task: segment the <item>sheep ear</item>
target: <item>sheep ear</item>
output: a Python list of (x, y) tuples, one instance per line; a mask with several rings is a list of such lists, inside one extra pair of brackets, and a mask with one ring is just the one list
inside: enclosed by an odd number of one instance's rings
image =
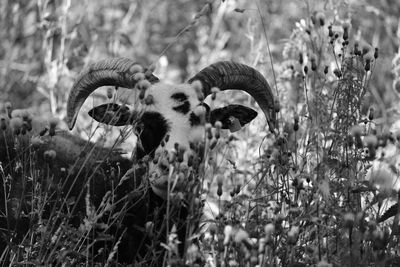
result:
[(257, 116), (257, 112), (250, 108), (240, 105), (229, 105), (222, 108), (215, 109), (210, 112), (210, 121), (213, 126), (216, 121), (221, 121), (223, 129), (230, 129), (231, 133), (239, 130), (246, 124), (250, 122)]
[(130, 124), (132, 120), (132, 114), (128, 107), (114, 103), (109, 103), (107, 104), (103, 104), (95, 107), (88, 112), (89, 116), (90, 116), (95, 120), (101, 123), (116, 126), (122, 126)]

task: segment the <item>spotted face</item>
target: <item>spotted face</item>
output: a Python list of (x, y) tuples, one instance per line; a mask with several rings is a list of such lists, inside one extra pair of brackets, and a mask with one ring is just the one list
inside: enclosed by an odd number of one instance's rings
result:
[(171, 85), (162, 83), (157, 83), (146, 89), (143, 101), (131, 110), (127, 107), (114, 104), (104, 104), (92, 109), (89, 113), (96, 121), (119, 126), (126, 125), (134, 125), (138, 140), (136, 151), (136, 158), (140, 159), (147, 155), (154, 160), (149, 161), (150, 178), (154, 191), (161, 196), (165, 197), (167, 182), (171, 172), (169, 161), (172, 153), (177, 153), (176, 146), (183, 153), (183, 163), (187, 162), (191, 154), (190, 145), (204, 139), (204, 123), (209, 121), (213, 124), (217, 121), (222, 121), (222, 129), (230, 129), (234, 120), (242, 127), (256, 117), (257, 112), (249, 108), (239, 105), (231, 105), (210, 111), (209, 107), (200, 100), (196, 91), (190, 84)]
[(157, 113), (161, 115), (167, 128), (166, 133), (170, 136), (166, 143), (166, 149), (173, 149), (176, 143), (188, 150), (189, 147), (189, 143), (196, 141), (199, 136), (198, 132), (202, 127), (200, 118), (195, 114), (195, 110), (200, 108), (202, 105), (193, 87), (187, 84), (175, 85), (170, 85), (159, 83), (146, 90), (145, 99), (144, 114), (149, 113)]

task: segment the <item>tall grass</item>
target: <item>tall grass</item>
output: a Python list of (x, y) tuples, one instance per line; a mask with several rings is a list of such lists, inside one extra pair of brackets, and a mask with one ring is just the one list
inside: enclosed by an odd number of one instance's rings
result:
[[(10, 68), (39, 79), (38, 91), (48, 99), (52, 113), (63, 118), (66, 90), (74, 77), (73, 68), (79, 69), (103, 50), (115, 55), (145, 57), (150, 66), (159, 60), (160, 73), (172, 68), (171, 55), (179, 54), (174, 64), (184, 64), (190, 73), (217, 60), (230, 58), (248, 63), (263, 71), (272, 69), (269, 63), (274, 59), (275, 83), (279, 124), (276, 135), (269, 134), (264, 121), (259, 120), (237, 134), (216, 133), (206, 129), (204, 143), (196, 147), (198, 154), (189, 170), (178, 161), (170, 163), (170, 192), (164, 217), (167, 238), (162, 246), (167, 252), (163, 261), (169, 265), (246, 266), (398, 266), (399, 191), (398, 162), (399, 135), (391, 129), (392, 111), (386, 108), (386, 101), (375, 85), (376, 73), (380, 74), (382, 55), (387, 57), (387, 50), (370, 45), (372, 37), (360, 35), (356, 17), (347, 17), (339, 5), (316, 12), (307, 0), (304, 18), (297, 20), (280, 48), (275, 35), (267, 34), (268, 26), (278, 28), (264, 13), (274, 6), (247, 7), (246, 3), (238, 1), (235, 12), (229, 13), (233, 2), (186, 7), (185, 20), (175, 22), (180, 25), (166, 29), (173, 38), (163, 38), (148, 48), (158, 51), (153, 55), (143, 48), (152, 32), (155, 39), (160, 33), (144, 22), (160, 25), (149, 13), (151, 2), (138, 5), (130, 2), (122, 20), (139, 52), (132, 52), (132, 46), (123, 33), (115, 34), (97, 49), (89, 27), (69, 27), (67, 16), (77, 9), (67, 0), (49, 13), (43, 1), (39, 1), (43, 36), (35, 35), (26, 46), (40, 40), (43, 74), (36, 76), (25, 69), (28, 65), (10, 64)], [(112, 198), (126, 168), (111, 160), (109, 150), (98, 150), (92, 147), (72, 152), (61, 143), (73, 144), (76, 140), (66, 142), (58, 133), (54, 136), (35, 134), (33, 138), (14, 134), (0, 140), (11, 140), (7, 150), (16, 154), (3, 156), (12, 160), (11, 165), (0, 164), (1, 190), (1, 216), (8, 226), (0, 232), (7, 247), (0, 254), (0, 259), (4, 264), (29, 265), (116, 265), (119, 237), (110, 235), (110, 229), (118, 225), (127, 209), (112, 209), (122, 203), (114, 203)], [(184, 255), (179, 255), (179, 229), (174, 225), (181, 206), (188, 208)], [(209, 104), (214, 107), (233, 100), (251, 105), (251, 100), (236, 93), (219, 96)], [(109, 187), (104, 189), (102, 197), (92, 201), (96, 192), (91, 181), (94, 176), (109, 180)], [(153, 241), (146, 255), (136, 263), (158, 263), (156, 252), (157, 244)], [(136, 31), (130, 32), (128, 26), (133, 14), (140, 14), (142, 20)], [(162, 233), (154, 232), (154, 222), (148, 222), (143, 230), (153, 240)], [(238, 42), (233, 32), (225, 29), (236, 25), (238, 32), (246, 31), (244, 41)], [(55, 159), (67, 153), (74, 160), (65, 165), (57, 165)], [(128, 197), (146, 195), (144, 187), (138, 186)], [(68, 193), (71, 184), (65, 184), (66, 180), (80, 182), (74, 194)], [(80, 130), (89, 132), (90, 122), (82, 120)], [(197, 35), (198, 46), (194, 49), (187, 40)], [(227, 52), (233, 39), (237, 52)], [(126, 128), (118, 138), (125, 139), (130, 130)], [(196, 50), (185, 59), (180, 53), (188, 51)], [(11, 229), (23, 230), (24, 235), (15, 235)], [(36, 149), (37, 142), (46, 144), (45, 149)], [(84, 203), (84, 209), (76, 211), (78, 203)], [(83, 221), (73, 221), (78, 212)], [(49, 15), (60, 12), (60, 19)], [(166, 7), (172, 10), (179, 1)], [(7, 40), (13, 33), (3, 33)], [(208, 26), (210, 35), (203, 34)], [(46, 81), (47, 77), (52, 81), (51, 86)], [(86, 147), (83, 142), (76, 147)], [(22, 43), (20, 49), (27, 49)]]

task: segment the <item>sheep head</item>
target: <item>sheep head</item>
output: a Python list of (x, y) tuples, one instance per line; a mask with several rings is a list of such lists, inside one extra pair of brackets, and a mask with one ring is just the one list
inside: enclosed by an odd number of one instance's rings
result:
[[(96, 121), (117, 126), (134, 125), (138, 138), (136, 157), (140, 159), (146, 155), (155, 156), (163, 143), (163, 150), (170, 151), (178, 144), (184, 150), (188, 151), (191, 143), (200, 140), (204, 133), (204, 123), (209, 122), (213, 124), (217, 121), (222, 122), (222, 128), (234, 131), (256, 118), (257, 112), (247, 107), (240, 105), (230, 105), (222, 108), (211, 110), (203, 101), (205, 97), (211, 94), (214, 88), (221, 90), (233, 89), (242, 90), (250, 94), (260, 106), (266, 118), (272, 133), (276, 124), (273, 95), (270, 87), (265, 79), (257, 70), (242, 64), (231, 62), (218, 62), (205, 68), (184, 84), (173, 85), (160, 82), (151, 72), (129, 59), (119, 58), (118, 59), (104, 60), (89, 66), (80, 76), (75, 83), (70, 93), (67, 104), (67, 120), (71, 130), (74, 126), (77, 116), (82, 105), (88, 96), (99, 87), (107, 85), (141, 90), (140, 96), (142, 99), (141, 104), (133, 109), (113, 103), (105, 104), (93, 108), (89, 113)], [(160, 170), (157, 164), (153, 164), (155, 176), (154, 180), (167, 175), (164, 170)], [(185, 161), (189, 153), (185, 153)]]

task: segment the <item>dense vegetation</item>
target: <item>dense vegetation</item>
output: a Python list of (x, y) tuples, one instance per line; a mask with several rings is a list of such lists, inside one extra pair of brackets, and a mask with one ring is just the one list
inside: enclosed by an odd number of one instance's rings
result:
[[(166, 263), (173, 265), (186, 264), (190, 266), (396, 266), (400, 266), (399, 243), (400, 194), (399, 165), (400, 133), (398, 129), (400, 81), (399, 39), (400, 35), (400, 4), (397, 0), (330, 1), (316, 0), (248, 1), (240, 0), (210, 1), (162, 0), (140, 1), (2, 0), (0, 4), (0, 114), (11, 114), (11, 110), (29, 108), (29, 119), (41, 120), (52, 117), (48, 129), (65, 130), (65, 102), (72, 83), (84, 66), (101, 58), (122, 56), (132, 58), (146, 65), (154, 65), (156, 74), (162, 79), (177, 82), (185, 80), (205, 66), (220, 60), (233, 60), (253, 66), (266, 76), (276, 96), (279, 126), (276, 135), (270, 133), (265, 120), (261, 115), (248, 127), (235, 134), (222, 133), (220, 137), (206, 133), (206, 154), (196, 177), (202, 188), (191, 188), (190, 198), (184, 194), (193, 213), (190, 220), (200, 222), (201, 228), (191, 230), (185, 256), (177, 256), (173, 230), (165, 247), (169, 252)], [(11, 241), (6, 249), (0, 252), (0, 261), (23, 265), (92, 265), (115, 264), (114, 250), (102, 261), (92, 257), (96, 252), (89, 241), (99, 211), (87, 210), (87, 220), (78, 229), (62, 223), (59, 227), (44, 227), (55, 221), (41, 213), (47, 197), (43, 183), (31, 187), (33, 200), (27, 216), (32, 223), (27, 235), (17, 238), (2, 237)], [(107, 146), (115, 145), (126, 151), (132, 151), (134, 138), (127, 129), (112, 129), (95, 124), (88, 116), (80, 115), (75, 134), (87, 139), (104, 141)], [(32, 163), (26, 176), (35, 183), (40, 175), (62, 175), (60, 170), (54, 173), (41, 169), (50, 165), (54, 150), (37, 152), (33, 148), (40, 138), (50, 138), (46, 132), (43, 137), (35, 132), (31, 140), (14, 131), (15, 143), (32, 142), (26, 162), (45, 161), (36, 172)], [(254, 104), (244, 92), (222, 92), (209, 102), (212, 107), (234, 102), (250, 106)], [(4, 175), (5, 166), (0, 163), (1, 198), (3, 202), (14, 201), (14, 211), (21, 211), (22, 200), (9, 199), (14, 177)], [(104, 89), (85, 104), (88, 111), (95, 102), (105, 102), (111, 90)], [(0, 126), (0, 136), (10, 126)], [(81, 162), (88, 153), (78, 154)], [(204, 214), (200, 217), (200, 206)]]

